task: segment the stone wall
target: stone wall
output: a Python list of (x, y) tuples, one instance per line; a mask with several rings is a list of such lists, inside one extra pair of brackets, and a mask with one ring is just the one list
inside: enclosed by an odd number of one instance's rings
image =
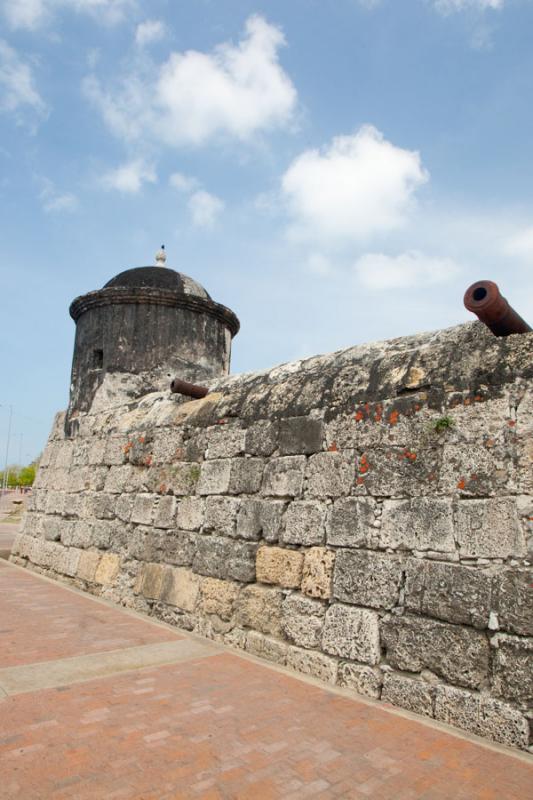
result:
[(62, 415), (58, 415), (40, 467), (24, 529), (14, 548), (14, 561), (146, 613), (301, 672), (521, 749), (530, 747), (529, 706), (533, 692), (533, 622), (530, 560), (533, 509), (533, 399), (529, 390), (533, 373), (533, 334), (497, 339), (476, 322), (449, 330), (355, 348), (258, 373), (221, 379), (203, 401), (189, 401), (159, 392), (135, 403), (81, 416), (76, 437), (65, 439)]

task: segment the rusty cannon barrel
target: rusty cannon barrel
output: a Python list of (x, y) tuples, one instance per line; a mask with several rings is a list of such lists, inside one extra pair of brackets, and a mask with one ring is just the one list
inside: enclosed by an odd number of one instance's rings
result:
[(208, 395), (209, 389), (206, 387), (198, 385), (176, 378), (170, 383), (170, 392), (181, 394), (196, 399), (200, 399)]
[(497, 285), (493, 281), (483, 280), (472, 284), (466, 291), (464, 297), (464, 304), (467, 309), (474, 314), (491, 330), (493, 334), (500, 337), (518, 333), (532, 332), (531, 328), (509, 304), (507, 300), (502, 296)]

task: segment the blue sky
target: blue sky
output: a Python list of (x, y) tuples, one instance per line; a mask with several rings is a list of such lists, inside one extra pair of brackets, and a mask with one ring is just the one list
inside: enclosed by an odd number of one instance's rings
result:
[(75, 296), (99, 287), (122, 269), (153, 263), (155, 250), (165, 242), (169, 265), (202, 282), (215, 299), (231, 307), (241, 319), (241, 331), (234, 342), (232, 372), (243, 372), (368, 341), (453, 325), (469, 318), (461, 303), (464, 290), (475, 279), (492, 278), (524, 317), (533, 320), (533, 2), (526, 0), (273, 0), (0, 0), (0, 357), (0, 461), (3, 466), (10, 403), (14, 407), (10, 462), (31, 459), (43, 448), (55, 411), (66, 407), (74, 332), (67, 306)]

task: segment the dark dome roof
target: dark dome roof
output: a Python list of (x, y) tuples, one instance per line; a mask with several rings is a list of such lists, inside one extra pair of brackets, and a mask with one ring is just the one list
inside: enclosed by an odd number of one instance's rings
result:
[(105, 284), (104, 289), (113, 287), (140, 288), (147, 287), (174, 291), (183, 294), (195, 296), (207, 299), (211, 299), (206, 290), (198, 283), (186, 275), (165, 267), (150, 266), (130, 269), (120, 273)]

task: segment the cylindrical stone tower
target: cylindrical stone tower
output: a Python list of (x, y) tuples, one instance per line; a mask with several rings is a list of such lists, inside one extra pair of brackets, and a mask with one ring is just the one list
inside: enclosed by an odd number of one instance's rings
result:
[[(132, 400), (148, 392), (168, 389), (171, 378), (177, 377), (194, 382), (202, 382), (229, 373), (232, 337), (239, 331), (239, 320), (230, 309), (213, 301), (204, 288), (187, 276), (163, 266), (134, 268), (120, 273), (99, 290), (77, 297), (70, 306), (70, 314), (76, 323), (76, 329), (67, 424), (81, 413)], [(166, 258), (161, 250), (157, 257), (158, 264), (163, 264)]]

